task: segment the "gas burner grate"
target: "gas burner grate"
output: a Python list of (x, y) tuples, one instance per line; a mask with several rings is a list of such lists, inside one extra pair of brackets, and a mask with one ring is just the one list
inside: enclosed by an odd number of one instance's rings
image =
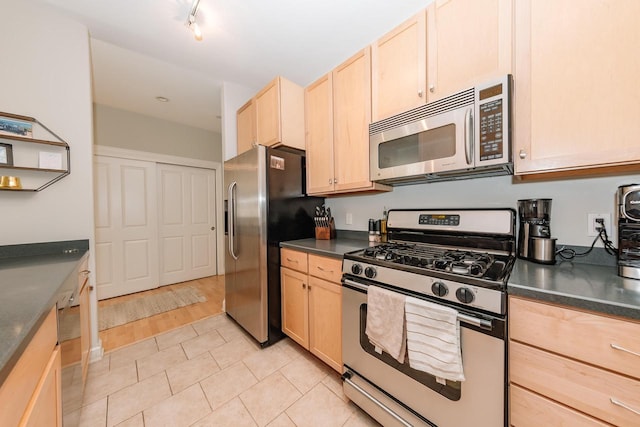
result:
[(384, 244), (365, 249), (362, 255), (381, 261), (386, 261), (391, 263), (421, 268), (429, 270), (443, 271), (463, 275), (481, 277), (491, 268), (495, 261), (493, 256), (487, 253), (464, 250), (452, 250), (435, 246), (415, 244), (395, 243), (391, 244)]

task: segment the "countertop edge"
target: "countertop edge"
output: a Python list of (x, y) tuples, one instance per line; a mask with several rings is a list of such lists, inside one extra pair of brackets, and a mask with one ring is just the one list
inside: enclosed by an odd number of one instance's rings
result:
[(630, 305), (625, 305), (607, 301), (598, 300), (577, 295), (568, 294), (533, 288), (525, 285), (508, 284), (508, 295), (524, 297), (541, 302), (547, 302), (565, 306), (569, 308), (573, 308), (587, 310), (592, 312), (635, 320), (640, 320), (640, 308)]

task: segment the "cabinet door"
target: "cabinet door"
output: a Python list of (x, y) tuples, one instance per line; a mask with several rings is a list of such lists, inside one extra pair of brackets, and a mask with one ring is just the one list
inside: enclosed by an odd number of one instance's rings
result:
[(366, 48), (352, 57), (333, 71), (334, 98), (334, 164), (336, 177), (335, 190), (339, 191), (370, 187), (371, 183), (369, 179), (369, 137), (368, 126), (371, 121), (371, 70), (370, 49)]
[(241, 107), (237, 112), (237, 154), (240, 154), (252, 148), (256, 141), (256, 135), (255, 126), (256, 118), (255, 103), (251, 100)]
[(570, 0), (517, 0), (515, 8), (515, 118), (514, 136), (515, 174), (568, 170), (638, 163), (640, 159), (640, 145), (637, 140), (640, 129), (640, 86), (637, 80), (640, 73), (640, 26), (636, 24), (640, 15), (640, 1), (616, 1), (586, 0), (577, 2)]
[(428, 71), (429, 102), (433, 101), (471, 87), (484, 81), (512, 72), (512, 30), (513, 0), (437, 0), (429, 6), (427, 13), (428, 45), (427, 67)]
[(342, 351), (342, 330), (341, 289), (340, 284), (330, 282), (309, 276), (309, 350), (315, 355), (338, 372), (342, 372), (342, 361), (341, 357)]
[(421, 105), (426, 102), (426, 43), (427, 35), (425, 10), (419, 13), (389, 33), (372, 45), (372, 96), (373, 122)]
[(43, 426), (62, 427), (61, 375), (61, 358), (59, 346), (56, 346), (51, 356), (44, 372), (35, 390), (31, 401), (26, 410), (20, 423), (20, 427), (39, 427)]
[(308, 318), (309, 312), (307, 290), (307, 275), (302, 273), (285, 268), (281, 268), (282, 313), (282, 328), (283, 332), (303, 347), (309, 350)]
[(89, 357), (91, 345), (90, 311), (90, 286), (88, 282), (88, 276), (86, 276), (79, 295), (79, 305), (80, 325), (81, 333), (80, 337), (81, 355), (82, 383), (85, 384), (88, 371), (89, 361)]
[(271, 82), (257, 94), (255, 99), (256, 111), (256, 133), (257, 143), (261, 145), (268, 146), (281, 142), (280, 109), (280, 88), (279, 77)]
[(307, 174), (307, 194), (321, 194), (333, 191), (334, 187), (334, 152), (333, 145), (334, 141), (333, 128), (332, 74), (329, 73), (310, 85), (305, 90), (305, 131)]

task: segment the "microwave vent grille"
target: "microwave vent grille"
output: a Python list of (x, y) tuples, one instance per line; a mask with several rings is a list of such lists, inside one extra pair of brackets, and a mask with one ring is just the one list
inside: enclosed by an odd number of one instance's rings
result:
[(405, 112), (371, 124), (369, 126), (369, 134), (372, 135), (405, 125), (411, 123), (468, 105), (473, 105), (475, 101), (475, 89), (472, 88), (424, 105)]

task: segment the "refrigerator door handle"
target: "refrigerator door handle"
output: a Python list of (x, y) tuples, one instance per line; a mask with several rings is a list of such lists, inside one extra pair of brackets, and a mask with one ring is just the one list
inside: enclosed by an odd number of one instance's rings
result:
[(238, 257), (235, 253), (235, 219), (236, 211), (235, 190), (237, 186), (237, 182), (234, 181), (229, 185), (228, 190), (228, 229), (229, 227), (228, 233), (229, 245), (228, 249), (231, 256), (237, 261)]

